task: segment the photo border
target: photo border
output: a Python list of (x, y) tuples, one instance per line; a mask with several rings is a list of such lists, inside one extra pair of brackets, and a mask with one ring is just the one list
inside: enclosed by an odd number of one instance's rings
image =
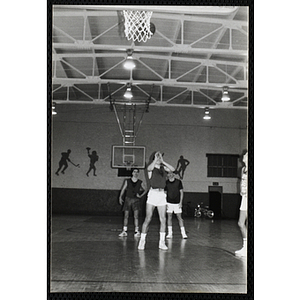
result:
[[(231, 1), (191, 1), (189, 0), (167, 1), (96, 1), (86, 0), (88, 1), (77, 0), (69, 1), (47, 0), (47, 299), (51, 300), (62, 299), (147, 299), (254, 299), (254, 199), (254, 102), (254, 1), (239, 1), (235, 0)], [(249, 34), (248, 38), (249, 42), (248, 55), (249, 60), (248, 79), (248, 179), (248, 206), (248, 245), (247, 268), (247, 294), (217, 293), (142, 293), (106, 292), (50, 293), (51, 233), (51, 153), (52, 149), (51, 140), (52, 117), (51, 113), (52, 75), (52, 5), (68, 5), (66, 4), (79, 5), (186, 5), (197, 6), (201, 5), (214, 6), (218, 5), (231, 6), (249, 6)]]

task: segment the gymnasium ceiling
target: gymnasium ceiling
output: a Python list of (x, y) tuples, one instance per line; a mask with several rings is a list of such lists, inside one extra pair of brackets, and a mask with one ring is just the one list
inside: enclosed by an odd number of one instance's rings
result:
[[(150, 39), (145, 42), (133, 42), (124, 36), (124, 25), (121, 12), (130, 6), (57, 5), (53, 7), (52, 58), (52, 78), (53, 86), (52, 95), (54, 103), (101, 104), (119, 103), (127, 102), (123, 96), (128, 84), (131, 85), (133, 97), (131, 103), (148, 103), (159, 106), (201, 107), (246, 109), (248, 104), (248, 7), (188, 6), (143, 6), (145, 10), (151, 9), (153, 13), (151, 18), (156, 30)], [(128, 49), (132, 51), (136, 67), (131, 71), (124, 69)], [(221, 101), (223, 86), (229, 89), (230, 101), (226, 102)], [(133, 10), (141, 10), (141, 6), (132, 6)]]

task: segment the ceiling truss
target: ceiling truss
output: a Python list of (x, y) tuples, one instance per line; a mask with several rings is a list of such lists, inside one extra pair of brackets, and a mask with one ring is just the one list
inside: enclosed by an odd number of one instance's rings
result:
[[(52, 65), (53, 99), (57, 103), (84, 103), (107, 104), (112, 96), (117, 101), (123, 102), (120, 95), (126, 90), (128, 82), (139, 92), (139, 98), (151, 99), (151, 105), (196, 106), (202, 107), (215, 106), (222, 108), (247, 108), (248, 78), (247, 47), (240, 47), (236, 40), (248, 40), (247, 21), (234, 20), (235, 12), (225, 18), (207, 18), (202, 16), (190, 14), (171, 14), (155, 12), (152, 19), (158, 23), (169, 19), (173, 25), (171, 34), (166, 30), (157, 28), (153, 39), (158, 38), (160, 43), (137, 43), (116, 39), (113, 44), (106, 37), (115, 33), (119, 27), (118, 18), (115, 23), (100, 26), (101, 32), (94, 34), (90, 28), (95, 20), (89, 18), (99, 18), (116, 17), (116, 11), (102, 10), (53, 10), (53, 45)], [(138, 65), (140, 71), (124, 71), (122, 65), (127, 60), (127, 49), (133, 50), (133, 58)], [(224, 103), (218, 100), (224, 86), (228, 86), (231, 93), (235, 95), (230, 103)], [(69, 20), (76, 21), (76, 30), (67, 30), (66, 23), (58, 20)], [(197, 31), (189, 33), (192, 25), (201, 28), (206, 26), (201, 36), (197, 36)], [(82, 95), (83, 99), (74, 96), (75, 92)], [(223, 45), (224, 35), (228, 43)], [(176, 102), (182, 95), (186, 98)], [(150, 92), (155, 86), (155, 93)], [(113, 90), (107, 86), (114, 86)]]

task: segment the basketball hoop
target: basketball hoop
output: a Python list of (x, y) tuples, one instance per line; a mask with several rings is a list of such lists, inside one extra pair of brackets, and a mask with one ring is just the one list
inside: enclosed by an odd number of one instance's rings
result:
[(145, 166), (145, 146), (130, 146), (124, 145), (120, 146), (114, 145), (112, 147), (112, 157), (111, 164), (112, 168), (121, 168), (129, 170), (133, 168), (143, 169)]
[(133, 163), (129, 161), (128, 161), (124, 164), (126, 165), (126, 169), (127, 171), (131, 170)]
[(152, 15), (152, 11), (141, 11), (123, 10), (125, 21), (124, 20), (125, 29), (124, 31), (126, 36), (128, 40), (133, 39), (131, 40), (135, 41), (142, 42), (140, 41), (146, 42), (148, 38), (149, 40), (153, 34), (150, 28), (150, 20)]

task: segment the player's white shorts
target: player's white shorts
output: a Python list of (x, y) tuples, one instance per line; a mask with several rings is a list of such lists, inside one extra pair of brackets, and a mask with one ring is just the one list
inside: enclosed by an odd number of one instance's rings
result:
[(167, 204), (166, 199), (166, 194), (164, 190), (162, 189), (156, 189), (150, 188), (149, 193), (148, 191), (147, 203), (151, 204), (155, 206), (164, 206)]
[(179, 207), (179, 203), (174, 204), (172, 203), (167, 203), (167, 213), (172, 213), (174, 212), (175, 214), (180, 213), (182, 213), (182, 209), (183, 208)]

